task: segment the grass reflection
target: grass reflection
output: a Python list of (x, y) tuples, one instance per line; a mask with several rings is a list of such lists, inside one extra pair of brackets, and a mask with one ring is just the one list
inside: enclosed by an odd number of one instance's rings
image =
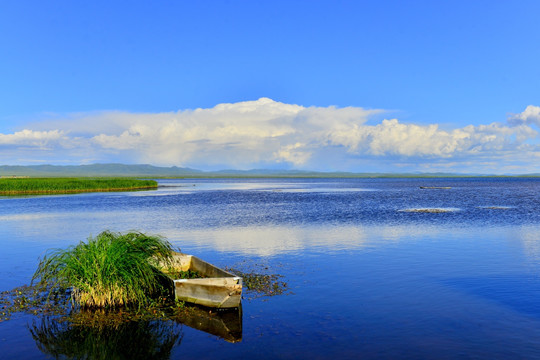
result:
[(88, 325), (77, 324), (54, 317), (43, 317), (33, 323), (29, 328), (38, 348), (44, 353), (58, 359), (62, 358), (79, 359), (169, 359), (173, 348), (180, 344), (183, 336), (182, 325), (172, 321), (132, 321), (119, 323), (111, 322), (101, 322)]

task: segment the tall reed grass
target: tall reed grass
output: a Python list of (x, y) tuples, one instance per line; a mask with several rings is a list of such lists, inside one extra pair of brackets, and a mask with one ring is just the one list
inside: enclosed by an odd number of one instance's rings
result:
[(158, 296), (168, 292), (167, 287), (170, 281), (160, 269), (165, 264), (170, 264), (172, 245), (166, 240), (159, 236), (150, 236), (139, 232), (117, 233), (106, 231), (94, 237), (90, 237), (87, 242), (82, 242), (67, 249), (59, 249), (51, 251), (41, 260), (33, 278), (33, 283), (37, 283), (38, 288), (51, 292), (57, 289), (71, 289), (71, 297), (74, 302), (84, 308), (105, 307), (111, 307), (136, 304), (140, 306), (149, 302), (153, 296)]
[(147, 180), (123, 178), (45, 178), (11, 178), (7, 179), (0, 179), (0, 195), (34, 194), (83, 192), (94, 191), (112, 191), (146, 189), (157, 188), (157, 182), (153, 180)]

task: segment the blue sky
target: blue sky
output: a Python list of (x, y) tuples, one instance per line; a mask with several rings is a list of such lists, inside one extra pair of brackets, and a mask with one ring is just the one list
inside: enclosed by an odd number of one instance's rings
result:
[(496, 173), (540, 173), (540, 127), (540, 38), (539, 1), (194, 1), (24, 1), (0, 2), (0, 164), (77, 164), (101, 162), (146, 163), (211, 169), (226, 168), (291, 168), (336, 171), (438, 171)]

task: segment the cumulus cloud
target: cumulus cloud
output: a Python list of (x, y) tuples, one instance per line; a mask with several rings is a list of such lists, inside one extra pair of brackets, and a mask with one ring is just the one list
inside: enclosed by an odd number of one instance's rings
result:
[(359, 153), (367, 153), (378, 156), (391, 155), (398, 155), (406, 157), (452, 157), (458, 155), (471, 154), (489, 150), (503, 150), (516, 149), (526, 140), (536, 137), (537, 132), (527, 126), (510, 127), (494, 123), (489, 125), (469, 126), (449, 131), (441, 130), (436, 124), (422, 126), (413, 124), (404, 124), (395, 119), (384, 120), (378, 125), (360, 127), (346, 131), (333, 132), (330, 136), (332, 144), (347, 146), (350, 152)]
[(522, 124), (534, 124), (540, 127), (540, 107), (538, 106), (529, 105), (522, 113), (515, 114), (509, 118), (509, 123), (519, 125)]
[(73, 115), (33, 125), (32, 130), (28, 129), (11, 134), (0, 134), (0, 146), (33, 148), (37, 150), (57, 148), (66, 150), (60, 155), (69, 156), (75, 162), (90, 159), (103, 162), (112, 161), (198, 167), (205, 169), (220, 167), (250, 168), (287, 165), (291, 167), (320, 170), (326, 169), (364, 171), (364, 164), (386, 163), (391, 171), (404, 164), (417, 164), (417, 170), (426, 164), (439, 164), (441, 168), (467, 159), (479, 165), (498, 164), (504, 159), (535, 157), (540, 150), (536, 142), (537, 132), (530, 125), (540, 125), (540, 107), (528, 106), (523, 113), (510, 116), (507, 124), (493, 123), (442, 130), (437, 124), (423, 125), (403, 123), (396, 119), (376, 120), (387, 114), (384, 110), (355, 107), (308, 107), (278, 102), (265, 97), (254, 101), (220, 104), (212, 108), (163, 113), (132, 113), (115, 111)]
[(36, 131), (25, 129), (24, 130), (16, 132), (12, 134), (0, 134), (0, 146), (18, 146), (31, 147), (42, 150), (57, 146), (60, 141), (66, 139), (63, 131), (58, 130), (44, 131)]
[(115, 151), (131, 151), (136, 153), (139, 160), (163, 165), (182, 164), (189, 162), (197, 162), (209, 165), (216, 164), (227, 164), (243, 167), (260, 163), (265, 164), (280, 162), (286, 162), (296, 165), (306, 164), (312, 155), (312, 148), (323, 145), (329, 132), (333, 129), (340, 129), (344, 131), (349, 127), (363, 124), (372, 115), (381, 112), (377, 110), (368, 110), (360, 108), (310, 107), (280, 103), (267, 98), (231, 104), (220, 104), (212, 108), (180, 111), (175, 113), (145, 114), (131, 114), (127, 113), (101, 114), (99, 118), (107, 116), (108, 122), (127, 124), (123, 131), (118, 133), (100, 133), (91, 137), (90, 141), (100, 148)]
[(288, 162), (297, 166), (301, 166), (305, 164), (309, 159), (311, 157), (311, 153), (308, 151), (302, 150), (306, 146), (301, 143), (294, 143), (296, 144), (287, 145), (282, 147), (276, 152), (274, 152), (273, 157), (279, 162)]

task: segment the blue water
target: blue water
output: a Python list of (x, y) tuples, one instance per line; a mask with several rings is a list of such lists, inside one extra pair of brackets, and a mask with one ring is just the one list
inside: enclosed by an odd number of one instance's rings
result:
[[(232, 343), (191, 327), (176, 324), (182, 337), (169, 354), (172, 359), (256, 358), (309, 359), (344, 358), (379, 359), (383, 358), (438, 359), (474, 358), (487, 359), (540, 359), (540, 179), (353, 179), (161, 180), (158, 191), (7, 198), (0, 198), (0, 292), (27, 283), (46, 249), (71, 245), (107, 229), (117, 231), (137, 230), (164, 235), (184, 252), (194, 254), (220, 266), (246, 267), (282, 274), (290, 289), (287, 295), (243, 299), (242, 342)], [(30, 333), (31, 324), (39, 320), (27, 315), (17, 315), (11, 320), (0, 324), (0, 358), (46, 359), (52, 357), (41, 351)], [(420, 186), (452, 187), (448, 189), (420, 189)]]

